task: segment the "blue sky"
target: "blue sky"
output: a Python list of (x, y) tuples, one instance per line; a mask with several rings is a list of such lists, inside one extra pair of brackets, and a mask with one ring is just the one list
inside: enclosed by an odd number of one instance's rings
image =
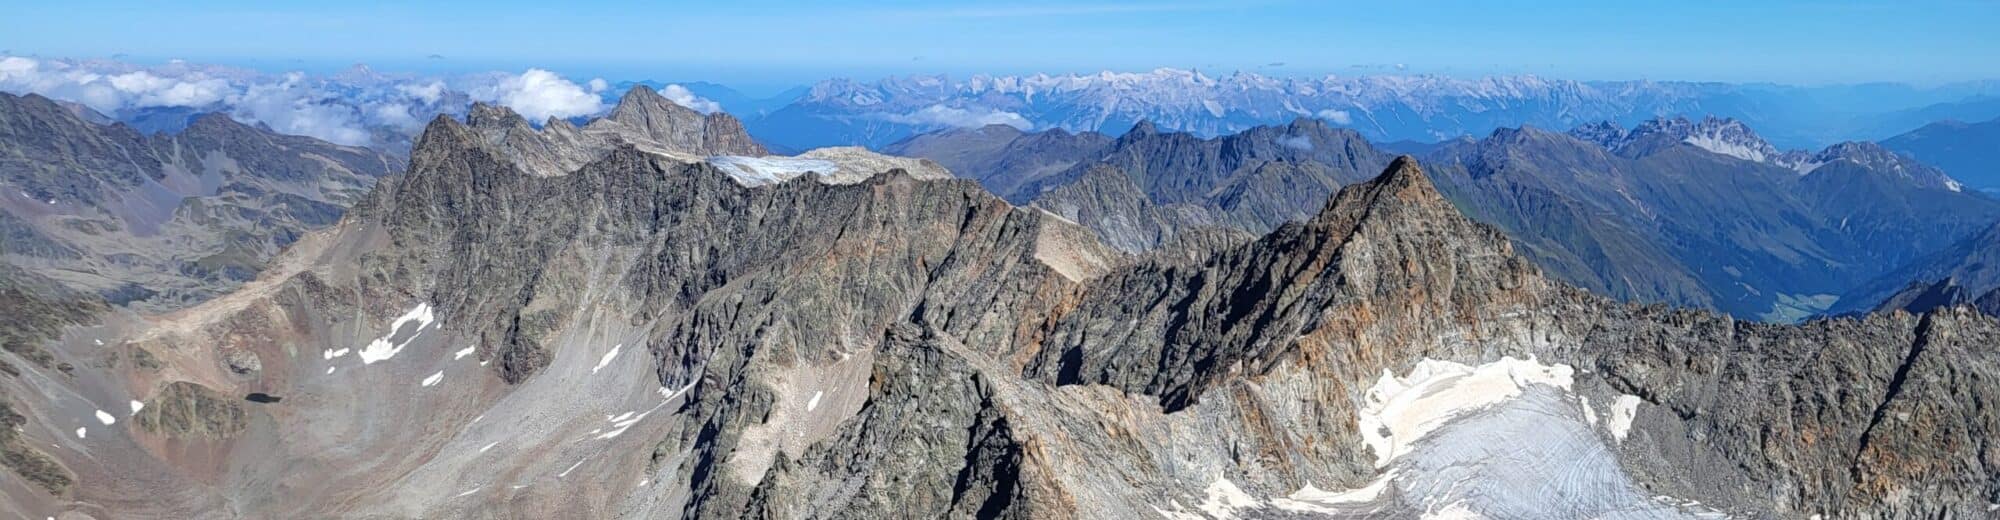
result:
[(2000, 2), (1736, 2), (1422, 1), (1408, 2), (1160, 2), (978, 3), (964, 2), (746, 1), (715, 3), (465, 1), (324, 3), (256, 1), (160, 2), (81, 0), (0, 1), (0, 52), (47, 57), (111, 57), (144, 62), (177, 58), (274, 70), (328, 70), (362, 62), (386, 70), (430, 73), (548, 68), (568, 75), (614, 79), (710, 80), (741, 86), (774, 88), (834, 76), (868, 79), (888, 74), (1078, 72), (1179, 67), (1220, 74), (1241, 69), (1279, 75), (1361, 74), (1405, 71), (1465, 76), (1526, 73), (1563, 78), (1752, 81), (1810, 84), (1892, 81), (1924, 84), (2000, 77)]

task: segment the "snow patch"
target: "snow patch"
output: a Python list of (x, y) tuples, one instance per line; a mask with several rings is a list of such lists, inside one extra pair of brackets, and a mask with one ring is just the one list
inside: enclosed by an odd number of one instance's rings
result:
[(1235, 518), (1235, 511), (1260, 507), (1261, 503), (1226, 478), (1219, 477), (1205, 489), (1206, 499), (1196, 507), (1213, 518), (1222, 519)]
[[(394, 320), (388, 329), (388, 333), (382, 337), (375, 340), (361, 350), (359, 355), (364, 364), (371, 364), (389, 359), (396, 355), (426, 328), (434, 322), (435, 317), (430, 306), (426, 303), (419, 303), (416, 307)], [(414, 321), (418, 323), (418, 329), (400, 343), (391, 343), (395, 335), (404, 325)]]
[(1617, 441), (1622, 442), (1626, 437), (1635, 418), (1637, 409), (1642, 400), (1639, 396), (1631, 395), (1621, 395), (1614, 398), (1607, 422), (1607, 426)]
[(76, 436), (80, 439), (85, 439), (87, 432), (87, 427), (78, 427), (75, 432)]
[(470, 495), (475, 493), (482, 488), (475, 487), (475, 488), (468, 490), (455, 496), (458, 497), (462, 497)]
[(716, 156), (708, 158), (708, 162), (730, 176), (739, 183), (751, 187), (780, 183), (796, 178), (810, 172), (816, 172), (822, 175), (831, 175), (839, 171), (838, 164), (829, 160), (775, 156), (759, 157), (733, 156)]
[(444, 375), (442, 369), (422, 380), (421, 385), (423, 387), (429, 387), (438, 384), (442, 379)]
[(1505, 356), (1500, 360), (1474, 367), (1454, 362), (1424, 359), (1405, 377), (1399, 378), (1386, 370), (1368, 392), (1358, 420), (1362, 437), (1376, 455), (1376, 468), (1385, 467), (1398, 456), (1408, 452), (1417, 441), (1455, 417), (1502, 402), (1520, 395), (1524, 386), (1539, 384), (1570, 390), (1574, 369), (1566, 365), (1543, 365), (1531, 359), (1525, 360)]
[(618, 421), (613, 421), (612, 429), (597, 436), (598, 440), (606, 440), (615, 438), (621, 435), (627, 430), (651, 413), (650, 411), (627, 419)]
[(145, 407), (145, 403), (137, 400), (131, 400), (129, 403), (130, 410), (132, 414), (136, 415)]
[(351, 352), (351, 349), (347, 348), (343, 348), (339, 349), (330, 349), (323, 352), (323, 359), (330, 360), (344, 356)]
[(338, 368), (333, 366), (328, 366), (325, 373), (328, 375), (334, 374)]
[(105, 425), (113, 425), (116, 421), (116, 417), (100, 409), (95, 411), (95, 416), (98, 421)]
[(608, 366), (611, 361), (618, 355), (622, 347), (622, 344), (616, 344), (611, 350), (604, 354), (590, 372), (593, 374)]
[(453, 356), (453, 360), (459, 360), (475, 352), (476, 348), (472, 346), (470, 346), (455, 352)]
[(1343, 512), (1330, 506), (1349, 504), (1367, 503), (1378, 499), (1389, 487), (1394, 478), (1395, 473), (1391, 471), (1383, 474), (1362, 488), (1342, 491), (1331, 491), (1321, 490), (1309, 483), (1286, 498), (1273, 499), (1272, 505), (1280, 509), (1299, 512), (1322, 514), (1338, 514)]
[(1421, 516), (1421, 520), (1482, 520), (1486, 517), (1473, 510), (1463, 502), (1455, 502), (1445, 506), (1441, 509), (1433, 511), (1428, 510)]
[(610, 430), (599, 433), (604, 429), (594, 430), (590, 433), (601, 440), (613, 439), (621, 435), (631, 427), (662, 407), (666, 405), (666, 401), (664, 401), (643, 412), (630, 411), (614, 416), (607, 416), (607, 420), (611, 423)]
[(815, 409), (823, 395), (823, 391), (816, 391), (809, 400), (806, 406), (806, 410), (810, 412)]
[(484, 453), (496, 446), (500, 443), (497, 441), (488, 444), (478, 449), (478, 453)]
[(559, 478), (563, 478), (585, 462), (587, 458), (579, 460), (556, 476)]

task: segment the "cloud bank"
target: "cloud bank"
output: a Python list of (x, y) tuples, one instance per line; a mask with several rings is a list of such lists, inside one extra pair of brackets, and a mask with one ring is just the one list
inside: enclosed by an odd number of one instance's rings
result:
[(996, 124), (1011, 126), (1025, 131), (1032, 128), (1032, 122), (1017, 113), (997, 110), (975, 111), (960, 108), (934, 104), (917, 111), (905, 114), (887, 114), (882, 117), (886, 120), (897, 123), (926, 126), (965, 127), (979, 127)]
[[(309, 136), (345, 145), (374, 145), (383, 133), (412, 133), (438, 114), (462, 115), (470, 101), (484, 101), (506, 106), (534, 121), (595, 115), (609, 108), (602, 96), (609, 84), (598, 78), (581, 85), (547, 70), (530, 69), (518, 74), (490, 73), (446, 78), (386, 75), (360, 67), (329, 75), (273, 74), (235, 68), (172, 62), (151, 67), (107, 60), (63, 60), (0, 55), (0, 91), (39, 95), (76, 103), (119, 120), (161, 109), (187, 109), (225, 113), (247, 124), (262, 124), (282, 133)], [(691, 96), (690, 103), (712, 102)]]

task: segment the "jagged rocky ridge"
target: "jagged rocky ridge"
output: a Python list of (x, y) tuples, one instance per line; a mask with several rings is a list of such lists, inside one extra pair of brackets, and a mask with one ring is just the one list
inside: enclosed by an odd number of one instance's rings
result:
[(400, 159), (370, 151), (246, 126), (218, 113), (200, 116), (179, 133), (144, 135), (123, 124), (92, 121), (87, 108), (67, 107), (37, 95), (17, 96), (0, 92), (0, 224), (0, 259), (79, 290), (147, 310), (168, 310), (191, 305), (227, 291), (254, 277), (266, 260), (310, 230), (331, 225), (382, 176), (401, 168)]
[(1850, 141), (1833, 144), (1816, 153), (1799, 150), (1780, 150), (1765, 140), (1743, 123), (1734, 119), (1710, 116), (1698, 121), (1691, 121), (1683, 117), (1650, 119), (1627, 131), (1610, 120), (1582, 126), (1568, 132), (1573, 137), (1598, 144), (1620, 154), (1643, 155), (1645, 148), (1671, 143), (1683, 143), (1719, 154), (1791, 169), (1805, 175), (1827, 165), (1845, 163), (1880, 172), (1924, 188), (1963, 191), (1964, 185), (1939, 169), (1875, 143)]
[[(1589, 127), (1567, 135), (1531, 128), (1501, 129), (1482, 139), (1448, 141), (1421, 152), (1446, 196), (1474, 219), (1503, 228), (1542, 269), (1561, 280), (1622, 299), (1718, 309), (1749, 318), (1791, 322), (1825, 310), (1835, 297), (1864, 282), (1939, 249), (2000, 219), (2000, 202), (1953, 189), (1937, 171), (1872, 145), (1853, 143), (1827, 148), (1804, 175), (1776, 160), (1726, 154), (1730, 147), (1691, 142), (1691, 135), (1709, 136), (1742, 150), (1775, 150), (1738, 122), (1710, 118), (1700, 123), (1662, 118), (1629, 131), (1612, 125)], [(1110, 245), (1128, 251), (1146, 251), (1189, 229), (1221, 226), (1263, 233), (1282, 223), (1309, 217), (1325, 196), (1378, 170), (1391, 157), (1352, 132), (1309, 119), (1213, 139), (1157, 131), (1148, 123), (1101, 147), (1083, 135), (1054, 132), (1022, 134), (990, 129), (936, 133), (902, 142), (894, 150), (946, 162), (1014, 201), (1045, 208), (1093, 229)], [(1041, 161), (999, 160), (1016, 149), (1048, 152)]]
[[(560, 176), (530, 171), (472, 126), (441, 118), (423, 133), (406, 177), (382, 184), (337, 227), (304, 238), (245, 289), (177, 314), (148, 320), (112, 313), (47, 345), (77, 372), (0, 379), (32, 408), (21, 438), (61, 445), (52, 454), (75, 483), (61, 492), (5, 487), (0, 509), (29, 516), (396, 517), (1235, 517), (1473, 512), (1495, 516), (1695, 515), (1924, 517), (1980, 514), (2000, 493), (1996, 447), (1996, 322), (1959, 309), (1775, 327), (1695, 312), (1620, 305), (1542, 278), (1499, 231), (1464, 218), (1410, 158), (1395, 160), (1379, 178), (1347, 187), (1307, 218), (1250, 241), (1198, 233), (1141, 259), (1115, 253), (1082, 228), (1037, 209), (1013, 206), (964, 180), (922, 180), (892, 169), (855, 182), (744, 182), (715, 165), (620, 146)], [(1576, 487), (1516, 489), (1563, 474)], [(1465, 454), (1494, 454), (1498, 465), (1453, 463)], [(283, 400), (243, 401), (252, 392)]]

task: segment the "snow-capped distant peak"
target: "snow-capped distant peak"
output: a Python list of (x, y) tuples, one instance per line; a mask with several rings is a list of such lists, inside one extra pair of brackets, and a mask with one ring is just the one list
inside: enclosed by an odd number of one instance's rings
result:
[(1610, 121), (1579, 127), (1569, 132), (1571, 136), (1598, 144), (1615, 151), (1652, 136), (1661, 136), (1714, 153), (1747, 161), (1770, 164), (1791, 169), (1803, 175), (1825, 163), (1803, 150), (1782, 151), (1776, 148), (1739, 120), (1710, 116), (1697, 121), (1681, 117), (1648, 119), (1627, 132)]

